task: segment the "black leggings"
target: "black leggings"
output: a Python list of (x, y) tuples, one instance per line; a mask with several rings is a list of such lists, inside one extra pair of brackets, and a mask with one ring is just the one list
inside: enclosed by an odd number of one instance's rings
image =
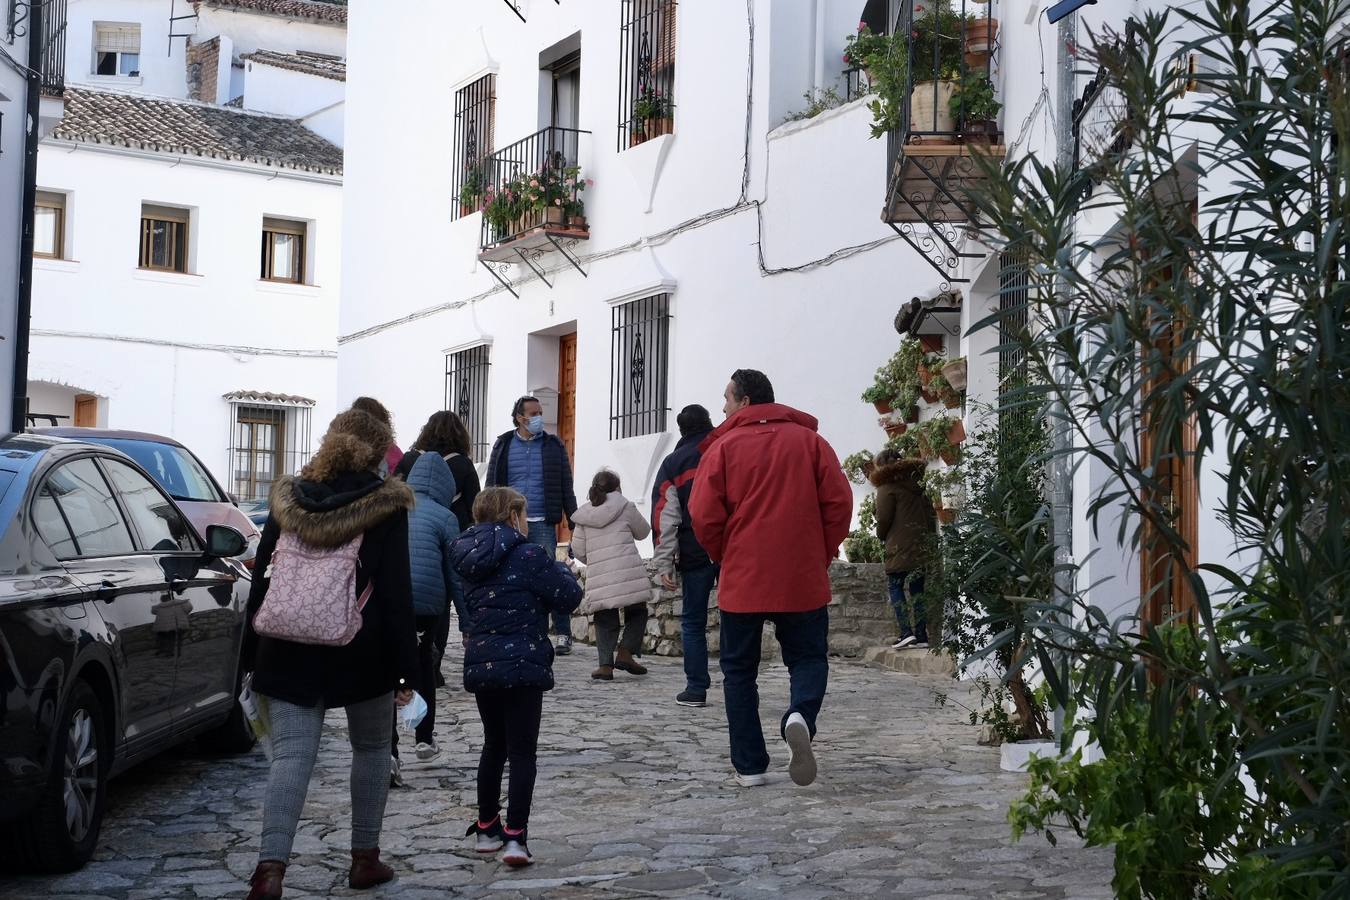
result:
[(478, 772), (479, 822), (490, 822), (500, 811), (501, 780), (506, 762), (510, 762), (506, 827), (514, 831), (527, 827), (536, 775), (536, 753), (542, 713), (543, 690), (529, 688), (502, 689), (476, 692), (476, 700), (484, 730), (484, 741)]

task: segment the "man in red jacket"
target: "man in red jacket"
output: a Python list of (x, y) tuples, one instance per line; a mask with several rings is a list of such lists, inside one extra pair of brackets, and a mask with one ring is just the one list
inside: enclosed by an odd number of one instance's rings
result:
[(847, 533), (852, 514), (852, 492), (834, 450), (817, 433), (816, 418), (775, 402), (772, 384), (760, 371), (736, 370), (724, 393), (727, 420), (705, 439), (690, 502), (690, 511), (697, 540), (721, 569), (718, 603), (721, 614), (721, 665), (732, 762), (741, 786), (763, 785), (770, 760), (760, 724), (757, 682), (763, 624), (771, 620), (790, 676), (790, 704), (779, 726), (790, 752), (789, 773), (795, 784), (810, 784), (817, 775), (811, 744), (828, 682), (827, 635), (831, 594), (828, 569)]

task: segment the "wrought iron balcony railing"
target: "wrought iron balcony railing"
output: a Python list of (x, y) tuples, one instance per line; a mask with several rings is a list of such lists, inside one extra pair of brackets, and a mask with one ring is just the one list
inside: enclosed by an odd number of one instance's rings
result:
[(486, 249), (509, 243), (540, 228), (576, 231), (578, 236), (585, 236), (584, 207), (580, 196), (585, 184), (578, 165), (581, 136), (590, 132), (551, 126), (484, 157), (482, 162), (484, 185), (480, 247)]
[(42, 48), (41, 82), (43, 95), (59, 97), (64, 94), (65, 80), (67, 18), (67, 0), (47, 0), (43, 3), (41, 34), (33, 37), (41, 41)]

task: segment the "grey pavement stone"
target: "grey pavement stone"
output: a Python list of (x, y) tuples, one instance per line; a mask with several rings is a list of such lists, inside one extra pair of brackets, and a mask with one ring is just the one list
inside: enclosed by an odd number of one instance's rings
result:
[[(773, 761), (768, 786), (742, 790), (731, 780), (720, 691), (714, 686), (707, 709), (687, 709), (672, 702), (684, 682), (679, 660), (648, 658), (651, 675), (598, 685), (589, 679), (594, 651), (580, 646), (556, 665), (558, 688), (547, 697), (531, 830), (536, 865), (518, 872), (473, 852), (462, 831), (475, 815), (475, 775), (481, 732), (472, 698), (461, 690), (440, 691), (437, 739), (443, 754), (432, 763), (419, 763), (405, 751), (405, 789), (391, 791), (381, 844), (399, 878), (378, 890), (354, 893), (346, 885), (350, 831), (348, 788), (350, 753), (342, 711), (330, 714), (286, 884), (286, 897), (430, 898), (435, 897), (549, 898), (692, 897), (792, 900), (847, 896), (918, 898), (995, 897), (1011, 900), (1074, 900), (1110, 896), (1110, 855), (1061, 836), (1058, 848), (1034, 837), (1012, 844), (1005, 816), (1009, 802), (1024, 788), (1025, 776), (999, 771), (997, 749), (977, 746), (977, 734), (955, 710), (934, 707), (934, 690), (956, 695), (966, 689), (944, 677), (901, 674), (858, 663), (835, 662), (816, 745), (821, 774), (815, 785), (798, 789), (786, 778), (786, 750), (775, 734), (787, 692), (786, 669), (768, 665), (761, 676), (762, 715)], [(53, 877), (0, 877), (0, 898), (101, 900), (242, 897), (257, 854), (268, 764), (258, 752), (239, 758), (211, 757), (185, 746), (113, 781), (99, 852), (83, 872)], [(445, 662), (451, 684), (458, 683), (457, 658)]]

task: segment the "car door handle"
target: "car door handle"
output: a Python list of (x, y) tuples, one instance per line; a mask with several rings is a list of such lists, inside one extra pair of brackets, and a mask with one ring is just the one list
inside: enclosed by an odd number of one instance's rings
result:
[(110, 580), (105, 579), (100, 582), (100, 586), (95, 590), (95, 598), (106, 603), (110, 603), (116, 598), (116, 585)]

